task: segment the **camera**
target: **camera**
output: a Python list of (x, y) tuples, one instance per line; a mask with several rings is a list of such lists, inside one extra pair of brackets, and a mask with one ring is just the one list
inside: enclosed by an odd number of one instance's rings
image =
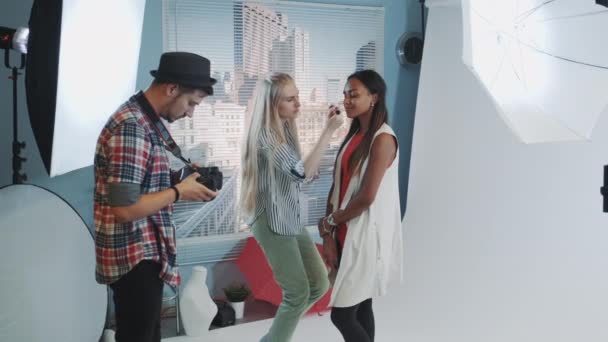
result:
[(203, 185), (212, 191), (216, 191), (222, 189), (223, 179), (223, 175), (219, 169), (219, 168), (214, 166), (210, 167), (200, 167), (196, 168), (189, 166), (185, 166), (181, 171), (180, 177), (180, 181), (184, 179), (190, 175), (196, 172), (200, 174), (200, 177), (197, 178), (197, 182)]

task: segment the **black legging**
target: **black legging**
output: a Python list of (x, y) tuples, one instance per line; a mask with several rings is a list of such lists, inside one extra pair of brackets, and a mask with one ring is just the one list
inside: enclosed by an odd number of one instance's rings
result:
[(332, 308), (331, 315), (331, 319), (333, 323), (338, 329), (346, 342), (374, 342), (375, 328), (374, 316), (372, 308), (372, 299), (370, 298), (354, 306), (342, 308), (336, 307)]

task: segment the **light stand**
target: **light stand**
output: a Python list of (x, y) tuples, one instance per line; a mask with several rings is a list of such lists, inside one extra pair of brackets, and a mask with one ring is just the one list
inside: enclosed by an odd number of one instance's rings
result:
[(426, 27), (425, 24), (425, 0), (419, 0), (419, 1), (421, 8), (421, 18), (422, 34), (422, 38), (424, 42), (425, 36)]
[(27, 159), (21, 156), (21, 150), (25, 148), (26, 145), (24, 141), (20, 142), (18, 139), (18, 123), (17, 100), (17, 87), (18, 77), (20, 74), (18, 71), (25, 68), (26, 55), (21, 52), (21, 62), (19, 67), (10, 65), (10, 51), (5, 48), (5, 66), (12, 71), (10, 78), (13, 83), (13, 142), (12, 147), (13, 155), (12, 160), (13, 180), (13, 184), (21, 184), (27, 180), (27, 176), (25, 173), (21, 173), (22, 165)]
[[(12, 160), (13, 180), (13, 184), (21, 184), (27, 180), (26, 174), (21, 172), (22, 164), (27, 160), (21, 156), (21, 150), (25, 148), (26, 144), (18, 140), (18, 124), (17, 101), (17, 89), (19, 70), (24, 69), (26, 65), (26, 57), (29, 33), (29, 28), (20, 28), (16, 29), (0, 26), (0, 48), (5, 49), (4, 63), (7, 68), (11, 70), (11, 77), (13, 84), (13, 140), (12, 147), (13, 155)], [(20, 66), (12, 66), (10, 62), (10, 49), (14, 49), (20, 53), (21, 57)]]

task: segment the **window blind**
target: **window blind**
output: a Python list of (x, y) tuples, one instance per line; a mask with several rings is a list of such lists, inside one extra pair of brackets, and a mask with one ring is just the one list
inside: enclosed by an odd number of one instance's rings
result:
[[(214, 88), (214, 96), (207, 98), (195, 111), (193, 118), (174, 122), (169, 128), (185, 155), (198, 164), (218, 166), (225, 174), (225, 185), (218, 198), (208, 203), (178, 202), (175, 207), (175, 216), (178, 238), (233, 234), (247, 230), (238, 216), (238, 204), (241, 143), (244, 137), (248, 105), (257, 81), (269, 72), (279, 71), (288, 73), (293, 77), (300, 92), (301, 109), (297, 123), (303, 156), (311, 150), (321, 133), (329, 105), (340, 103), (346, 78), (355, 70), (374, 69), (383, 75), (384, 27), (384, 7), (345, 6), (291, 1), (163, 0), (163, 51), (189, 51), (205, 56), (211, 61), (212, 76), (218, 80)], [(327, 152), (324, 156), (318, 180), (302, 187), (302, 217), (306, 225), (315, 225), (325, 212), (325, 205), (332, 178), (333, 165), (337, 150), (350, 125), (348, 121), (336, 133)], [(182, 167), (178, 161), (173, 161), (176, 168)]]

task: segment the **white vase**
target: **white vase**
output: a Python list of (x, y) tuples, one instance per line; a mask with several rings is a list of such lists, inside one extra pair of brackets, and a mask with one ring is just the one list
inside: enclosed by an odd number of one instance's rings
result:
[(232, 308), (234, 309), (235, 313), (235, 319), (242, 319), (244, 316), (244, 306), (245, 302), (243, 301), (241, 302), (229, 302)]
[(115, 331), (110, 329), (105, 329), (103, 332), (102, 337), (100, 340), (100, 342), (115, 342)]
[(205, 267), (201, 266), (193, 266), (191, 277), (185, 285), (180, 295), (180, 307), (181, 319), (186, 335), (191, 336), (203, 336), (207, 334), (211, 323), (217, 312), (217, 306), (210, 297), (208, 288), (206, 284), (207, 271)]

